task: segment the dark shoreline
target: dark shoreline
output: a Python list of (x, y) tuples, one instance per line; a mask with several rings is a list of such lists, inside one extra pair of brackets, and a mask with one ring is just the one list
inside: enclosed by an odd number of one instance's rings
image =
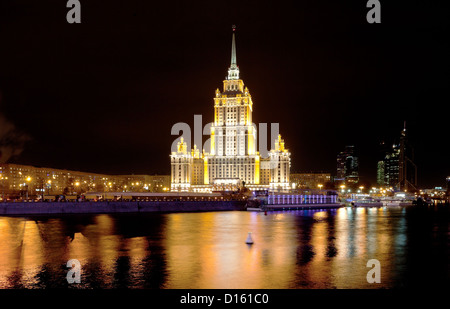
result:
[(106, 214), (129, 213), (153, 213), (188, 212), (217, 211), (225, 211), (246, 210), (246, 201), (152, 201), (120, 202), (110, 201), (108, 202), (34, 202), (0, 203), (0, 216), (46, 215), (77, 214)]

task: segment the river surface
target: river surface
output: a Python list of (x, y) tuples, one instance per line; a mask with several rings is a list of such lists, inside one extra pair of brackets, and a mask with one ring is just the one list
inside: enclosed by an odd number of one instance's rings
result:
[[(404, 207), (385, 208), (344, 208), (333, 210), (307, 210), (260, 213), (239, 211), (191, 213), (96, 215), (76, 215), (52, 217), (0, 217), (0, 288), (71, 288), (106, 289), (111, 288), (266, 289), (390, 288), (449, 287), (450, 235), (448, 206), (424, 208)], [(69, 269), (65, 264), (71, 259), (77, 259), (81, 266), (81, 283), (69, 284), (66, 277)], [(371, 258), (380, 262), (380, 283), (368, 283), (367, 274), (372, 268), (366, 264)], [(253, 246), (245, 243), (248, 232), (252, 232)]]

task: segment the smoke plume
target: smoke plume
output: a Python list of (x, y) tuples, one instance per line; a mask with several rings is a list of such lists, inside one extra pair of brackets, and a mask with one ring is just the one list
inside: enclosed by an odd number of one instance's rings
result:
[[(0, 163), (7, 163), (9, 159), (20, 154), (23, 150), (27, 141), (31, 138), (25, 133), (20, 130), (0, 112)], [(1, 106), (1, 94), (0, 92), (0, 108)]]

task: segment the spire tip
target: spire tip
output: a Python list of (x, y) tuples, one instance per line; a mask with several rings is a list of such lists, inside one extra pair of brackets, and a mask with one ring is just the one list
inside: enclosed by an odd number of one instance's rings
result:
[(239, 79), (239, 69), (237, 65), (236, 56), (236, 49), (235, 36), (235, 32), (236, 26), (234, 25), (232, 25), (232, 31), (233, 29), (232, 38), (231, 58), (231, 64), (228, 71), (228, 79)]

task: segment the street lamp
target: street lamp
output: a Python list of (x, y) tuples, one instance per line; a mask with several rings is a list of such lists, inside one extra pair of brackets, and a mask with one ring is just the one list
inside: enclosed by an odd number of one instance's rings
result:
[(28, 202), (28, 195), (29, 187), (29, 183), (30, 183), (32, 179), (29, 175), (26, 179), (26, 183), (27, 181), (26, 185), (27, 189), (26, 190), (26, 198)]
[[(78, 188), (80, 185), (81, 184), (77, 181), (76, 183), (75, 181), (75, 186), (77, 187), (76, 191), (78, 194)], [(80, 193), (81, 195), (81, 191), (80, 189)]]
[(321, 190), (323, 186), (322, 184), (318, 184), (319, 190)]

